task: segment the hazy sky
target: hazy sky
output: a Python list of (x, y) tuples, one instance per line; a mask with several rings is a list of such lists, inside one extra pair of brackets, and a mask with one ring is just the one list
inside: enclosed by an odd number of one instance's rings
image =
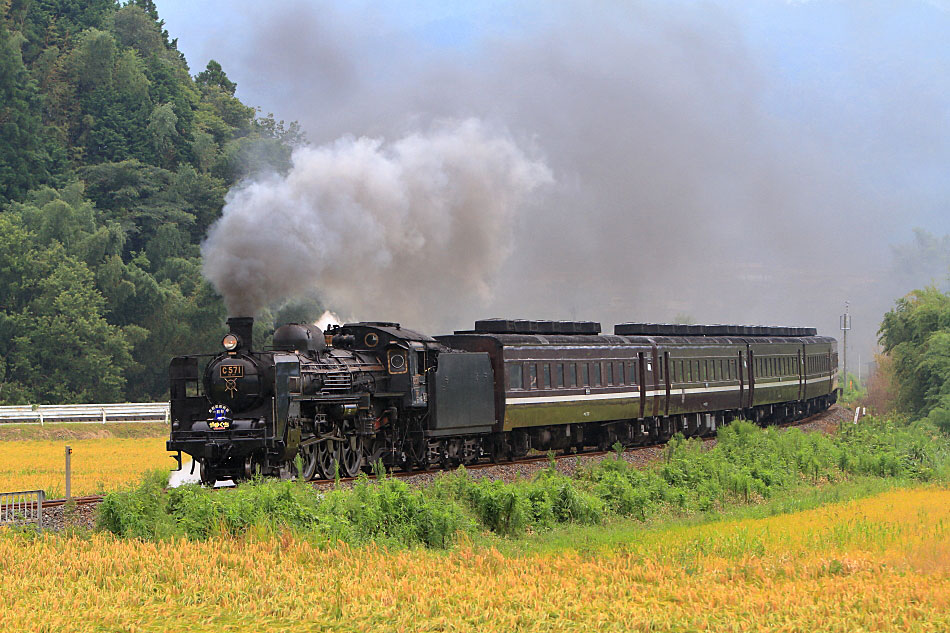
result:
[[(606, 325), (625, 320), (668, 320), (685, 313), (700, 321), (813, 325), (834, 336), (845, 299), (852, 301), (856, 343), (867, 359), (881, 315), (908, 282), (891, 275), (890, 245), (911, 240), (913, 226), (950, 234), (950, 2), (552, 2), (413, 3), (216, 0), (197, 2), (157, 0), (160, 14), (196, 74), (213, 56), (237, 84), (240, 99), (282, 119), (300, 121), (316, 146), (347, 136), (396, 140), (446, 119), (477, 118), (550, 167), (554, 180), (523, 212), (512, 230), (513, 250), (494, 277), (492, 299), (458, 304), (458, 317), (421, 325), (445, 329), (469, 327), (472, 319), (484, 316), (597, 319)], [(397, 307), (360, 318), (396, 318), (409, 313)]]

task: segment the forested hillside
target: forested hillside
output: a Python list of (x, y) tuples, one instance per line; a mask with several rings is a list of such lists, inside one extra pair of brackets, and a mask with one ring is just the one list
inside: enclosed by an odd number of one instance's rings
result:
[(298, 127), (264, 117), (234, 97), (236, 87), (216, 61), (195, 76), (165, 29), (151, 0), (134, 0), (121, 6), (112, 0), (0, 0), (0, 351), (0, 403), (53, 403), (165, 399), (167, 362), (173, 354), (214, 349), (223, 332), (224, 306), (200, 274), (199, 243), (222, 208), (225, 193), (234, 182), (258, 170), (287, 168), (292, 145), (301, 141)]

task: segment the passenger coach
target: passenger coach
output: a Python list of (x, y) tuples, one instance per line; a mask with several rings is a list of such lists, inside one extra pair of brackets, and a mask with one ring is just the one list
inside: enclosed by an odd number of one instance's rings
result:
[(565, 448), (598, 445), (603, 449), (616, 441), (631, 443), (661, 441), (679, 430), (688, 435), (712, 432), (721, 424), (741, 416), (762, 423), (797, 419), (830, 406), (837, 397), (837, 352), (835, 339), (818, 336), (813, 328), (625, 323), (615, 326), (613, 335), (601, 334), (599, 324), (590, 322), (515, 321), (495, 319), (477, 322), (474, 330), (436, 338), (447, 347), (488, 353), (495, 374), (495, 432), (510, 434), (515, 456), (531, 449)]

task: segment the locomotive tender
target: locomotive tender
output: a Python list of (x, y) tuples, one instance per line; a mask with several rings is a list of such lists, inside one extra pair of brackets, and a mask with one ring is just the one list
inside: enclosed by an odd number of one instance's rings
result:
[(471, 464), (485, 456), (495, 461), (522, 458), (532, 449), (568, 451), (662, 442), (678, 431), (687, 436), (707, 435), (734, 418), (746, 418), (764, 424), (798, 419), (829, 407), (838, 396), (837, 342), (809, 328), (712, 325), (618, 324), (613, 335), (601, 334), (600, 323), (490, 319), (476, 322), (474, 330), (433, 338), (388, 322), (350, 323), (323, 331), (309, 324), (288, 324), (276, 329), (270, 350), (252, 350), (252, 318), (232, 316), (221, 354), (179, 356), (170, 363), (171, 429), (167, 450), (191, 455), (201, 466), (201, 481), (248, 478), (254, 474), (313, 477), (353, 476), (380, 460), (390, 470)]

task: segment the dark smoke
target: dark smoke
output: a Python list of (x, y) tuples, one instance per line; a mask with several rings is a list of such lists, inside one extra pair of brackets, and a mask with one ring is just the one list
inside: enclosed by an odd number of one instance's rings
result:
[(204, 273), (224, 297), (230, 314), (253, 315), (265, 306), (317, 290), (332, 308), (353, 314), (409, 316), (416, 322), (430, 323), (451, 314), (460, 301), (489, 301), (491, 278), (508, 256), (513, 220), (527, 194), (552, 178), (543, 163), (530, 159), (509, 137), (492, 133), (475, 118), (459, 122), (442, 124), (428, 133), (412, 134), (390, 144), (371, 138), (344, 139), (322, 147), (303, 147), (294, 152), (289, 174), (245, 183), (229, 192), (222, 216), (212, 227), (203, 246)]
[[(557, 184), (536, 191), (542, 200), (504, 218), (513, 224), (511, 236), (492, 257), (476, 258), (468, 271), (426, 267), (426, 256), (377, 260), (359, 244), (321, 244), (330, 254), (353, 248), (386, 279), (368, 278), (365, 293), (344, 274), (341, 263), (316, 255), (314, 281), (335, 301), (330, 305), (363, 318), (394, 318), (444, 330), (470, 326), (474, 318), (488, 316), (598, 319), (607, 324), (628, 320), (669, 320), (686, 313), (698, 321), (812, 325), (837, 336), (837, 317), (850, 299), (855, 329), (850, 336), (869, 354), (882, 313), (909, 287), (891, 271), (889, 243), (910, 238), (906, 215), (928, 205), (894, 166), (950, 157), (946, 127), (938, 123), (947, 107), (948, 77), (938, 66), (914, 65), (873, 53), (882, 41), (873, 14), (851, 25), (860, 48), (842, 72), (862, 73), (871, 105), (849, 98), (834, 81), (818, 87), (781, 82), (746, 42), (734, 11), (709, 4), (575, 3), (499, 5), (499, 24), (462, 24), (457, 46), (433, 46), (426, 32), (401, 30), (383, 10), (368, 10), (358, 19), (322, 3), (289, 2), (256, 17), (229, 70), (245, 92), (275, 99), (265, 107), (302, 121), (310, 139), (334, 139), (348, 133), (394, 138), (438, 118), (475, 116), (531, 138), (545, 157)], [(442, 291), (473, 275), (476, 280), (445, 296)], [(276, 298), (276, 289), (268, 289), (251, 304)], [(233, 194), (230, 204), (253, 197), (250, 190)], [(495, 266), (510, 251), (497, 275)], [(788, 6), (787, 12), (814, 8)], [(798, 63), (823, 63), (806, 57)]]

